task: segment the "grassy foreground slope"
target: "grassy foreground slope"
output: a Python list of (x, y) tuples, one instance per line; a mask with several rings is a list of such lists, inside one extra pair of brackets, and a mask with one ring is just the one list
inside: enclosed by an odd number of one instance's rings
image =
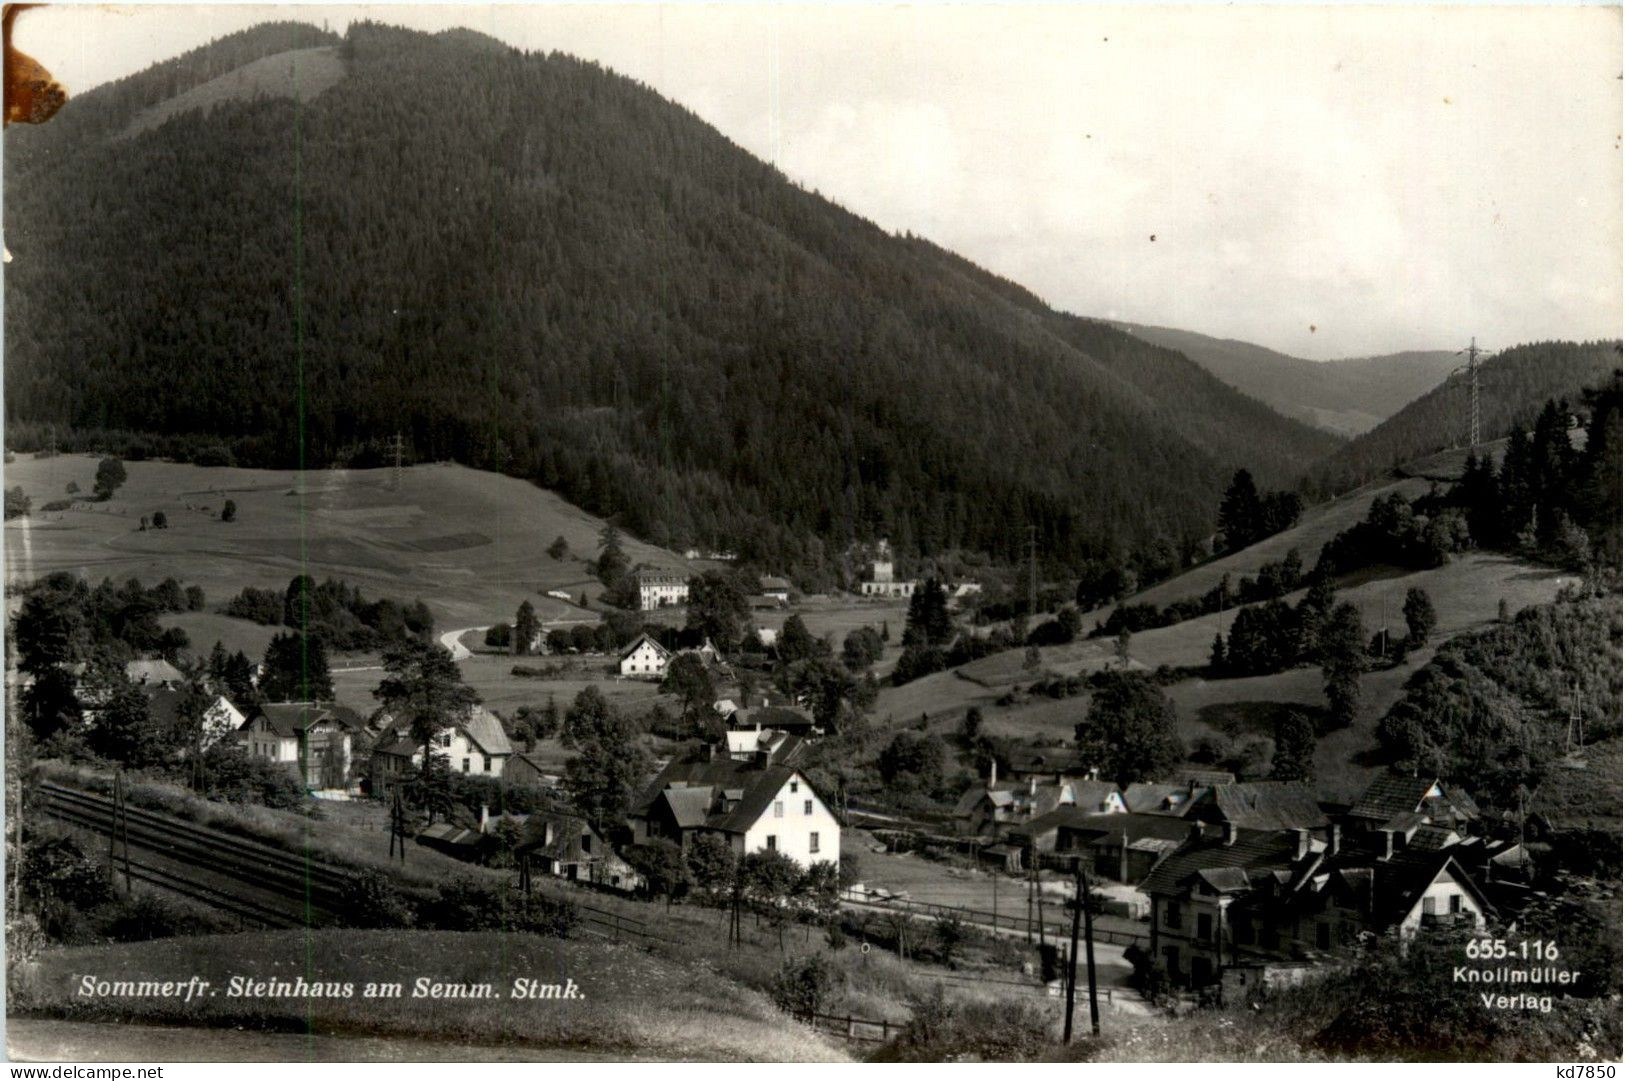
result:
[[(703, 967), (678, 965), (629, 946), (505, 933), (341, 930), (250, 933), (64, 949), (45, 953), (12, 985), (10, 1012), (67, 1019), (305, 1033), (317, 1036), (430, 1037), (437, 1041), (623, 1056), (735, 1061), (833, 1061), (845, 1056), (784, 1016), (762, 996)], [(208, 979), (213, 993), (189, 1002), (176, 998), (89, 998), (77, 995), (83, 974), (103, 981)], [(230, 997), (233, 979), (352, 983), (354, 995), (346, 998)], [(411, 998), (419, 977), (441, 984), (492, 984), (497, 999)], [(551, 984), (573, 980), (581, 992), (577, 1000), (508, 998), (512, 985), (520, 977)], [(402, 983), (402, 998), (364, 998), (367, 983)]]
[[(555, 588), (597, 596), (600, 587), (582, 561), (596, 554), (602, 520), (523, 480), (446, 463), (404, 468), (400, 490), (391, 489), (391, 469), (286, 471), (200, 466), (154, 461), (126, 462), (128, 481), (108, 503), (77, 503), (73, 509), (44, 512), (45, 503), (65, 499), (69, 481), (90, 492), (97, 460), (86, 455), (18, 456), (5, 469), (6, 487), (21, 486), (33, 501), (33, 514), (4, 524), (7, 581), (32, 580), (60, 569), (99, 579), (137, 576), (150, 585), (168, 576), (204, 587), (212, 609), (246, 585), (282, 590), (294, 574), (341, 577), (372, 595), (425, 600), (442, 629), (509, 618), (521, 600), (531, 599), (543, 620), (586, 615), (574, 606), (537, 594)], [(622, 543), (630, 560), (686, 573), (687, 563), (671, 552), (628, 538)], [(141, 532), (139, 520), (164, 511), (169, 528)], [(544, 550), (561, 535), (573, 554), (554, 561)], [(236, 522), (220, 522), (218, 513), (227, 498), (237, 504)], [(202, 628), (194, 640), (210, 645)]]

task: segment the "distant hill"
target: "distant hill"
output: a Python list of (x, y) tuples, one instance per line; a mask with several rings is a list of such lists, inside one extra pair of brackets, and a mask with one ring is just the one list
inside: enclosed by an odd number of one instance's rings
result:
[(412, 460), (448, 459), (529, 479), (663, 547), (724, 547), (804, 580), (825, 572), (852, 540), (888, 536), (905, 555), (965, 549), (1016, 561), (1035, 525), (1041, 551), (1060, 562), (1163, 542), (1190, 548), (1209, 533), (1224, 483), (1242, 465), (1272, 487), (1290, 485), (1337, 442), (1238, 392), (1179, 353), (1050, 308), (1029, 292), (919, 238), (891, 235), (794, 183), (650, 89), (570, 56), (526, 54), (471, 32), (431, 35), (358, 22), (344, 38), (289, 23), (251, 29), (70, 101), (51, 125), (7, 131), (6, 418), (12, 446), (103, 447), (264, 467), (376, 465), (398, 431)]
[[(1583, 388), (1601, 385), (1621, 364), (1621, 342), (1544, 342), (1515, 346), (1483, 362), (1480, 378), (1480, 439), (1485, 444), (1505, 437), (1516, 422), (1529, 426), (1547, 399), (1566, 400), (1577, 407)], [(1331, 492), (1344, 491), (1400, 469), (1418, 459), (1467, 444), (1469, 389), (1465, 377), (1456, 377), (1426, 394), (1369, 432), (1341, 448), (1314, 472), (1318, 487)]]
[(1374, 357), (1318, 362), (1290, 356), (1248, 342), (1214, 338), (1184, 330), (1117, 323), (1119, 327), (1142, 339), (1180, 351), (1230, 385), (1262, 401), (1287, 416), (1343, 436), (1358, 436), (1441, 382), (1462, 361), (1451, 351), (1414, 351)]

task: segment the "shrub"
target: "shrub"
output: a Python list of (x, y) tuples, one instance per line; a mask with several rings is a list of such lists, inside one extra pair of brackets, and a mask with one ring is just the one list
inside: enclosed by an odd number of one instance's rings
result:
[(138, 894), (112, 905), (102, 916), (101, 933), (111, 940), (121, 942), (135, 942), (155, 939), (216, 933), (226, 930), (229, 926), (208, 910), (152, 894)]
[(390, 876), (374, 869), (364, 869), (349, 876), (340, 892), (339, 912), (346, 925), (359, 928), (403, 928), (412, 926), (416, 914), (409, 900)]
[(787, 959), (780, 967), (774, 978), (770, 993), (775, 1004), (781, 1009), (797, 1017), (804, 1017), (824, 1011), (832, 998), (837, 975), (834, 966), (823, 955), (812, 954), (801, 957)]

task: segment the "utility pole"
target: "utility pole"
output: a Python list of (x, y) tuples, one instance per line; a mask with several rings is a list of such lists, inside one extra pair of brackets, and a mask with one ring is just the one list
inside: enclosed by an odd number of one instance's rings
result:
[(1100, 1036), (1100, 1021), (1098, 1005), (1096, 970), (1092, 926), (1092, 914), (1088, 907), (1089, 889), (1088, 871), (1081, 855), (1078, 859), (1078, 906), (1083, 910), (1087, 974), (1092, 1035), (1097, 1038)]
[(1072, 1038), (1077, 970), (1077, 950), (1079, 938), (1080, 919), (1084, 905), (1084, 896), (1082, 885), (1081, 859), (1074, 857), (1075, 893), (1065, 986), (1065, 1006), (1063, 1043), (1070, 1044)]

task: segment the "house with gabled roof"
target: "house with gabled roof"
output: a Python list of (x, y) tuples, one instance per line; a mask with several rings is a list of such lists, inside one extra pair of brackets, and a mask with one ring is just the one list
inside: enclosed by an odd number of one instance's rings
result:
[(640, 635), (621, 652), (618, 661), (619, 672), (624, 677), (651, 680), (662, 680), (672, 653), (646, 633)]
[(1087, 865), (1097, 877), (1133, 885), (1142, 882), (1165, 856), (1177, 850), (1191, 834), (1190, 823), (1172, 816), (1127, 813), (1077, 815), (1059, 824), (1055, 849), (1059, 853), (1077, 853), (1087, 856)]
[(1227, 966), (1260, 966), (1279, 961), (1322, 962), (1335, 956), (1365, 933), (1413, 934), (1422, 926), (1448, 923), (1480, 927), (1495, 911), (1482, 883), (1459, 856), (1468, 850), (1459, 846), (1411, 850), (1395, 849), (1390, 834), (1380, 848), (1343, 843), (1340, 827), (1331, 826), (1324, 842), (1305, 829), (1252, 830), (1228, 824), (1215, 828), (1196, 825), (1190, 838), (1153, 869), (1140, 886), (1151, 900), (1151, 954), (1177, 983), (1199, 987), (1218, 981)]
[[(221, 740), (230, 737), (241, 728), (247, 717), (223, 695), (214, 694), (209, 696), (202, 712), (199, 750), (207, 750)], [(165, 728), (171, 728), (179, 722), (180, 711), (187, 698), (186, 690), (160, 685), (148, 695), (149, 716)]]
[[(446, 757), (451, 772), (477, 776), (501, 777), (515, 750), (499, 719), (483, 706), (475, 705), (466, 718), (437, 732), (432, 742), (432, 753)], [(392, 784), (421, 770), (424, 750), (422, 743), (413, 738), (408, 725), (391, 721), (373, 748), (369, 775), (373, 793), (380, 794)]]
[(1396, 769), (1388, 769), (1376, 777), (1351, 807), (1345, 818), (1351, 831), (1365, 833), (1387, 830), (1410, 831), (1424, 825), (1459, 829), (1478, 819), (1481, 811), (1466, 790), (1449, 785), (1433, 775), (1413, 776)]
[(1255, 781), (1212, 785), (1197, 801), (1190, 815), (1204, 821), (1220, 824), (1231, 823), (1240, 828), (1257, 830), (1302, 828), (1324, 831), (1331, 822), (1312, 791), (1304, 783), (1293, 781)]
[(817, 862), (839, 863), (840, 823), (799, 766), (806, 744), (790, 735), (732, 756), (727, 746), (711, 745), (703, 752), (672, 760), (636, 800), (628, 817), (635, 844), (667, 840), (685, 848), (698, 836), (713, 835), (722, 838), (739, 857), (761, 850), (779, 851), (805, 868)]
[(352, 710), (329, 703), (271, 703), (257, 707), (237, 730), (236, 739), (249, 755), (295, 767), (309, 791), (347, 789), (351, 763), (352, 737), (364, 725), (361, 717)]
[(645, 878), (616, 853), (583, 816), (556, 809), (542, 809), (523, 817), (520, 839), (513, 852), (520, 862), (522, 875), (541, 874), (632, 893), (643, 888)]
[(1055, 783), (1041, 783), (1035, 775), (1022, 780), (999, 781), (995, 762), (990, 768), (988, 781), (972, 785), (959, 798), (953, 812), (960, 833), (969, 836), (999, 836), (1013, 828), (1043, 817), (1063, 807), (1078, 807), (1090, 812), (1105, 813), (1124, 810), (1122, 797), (1114, 783), (1083, 778), (1061, 778)]
[(139, 659), (128, 661), (125, 666), (125, 673), (130, 682), (138, 685), (150, 687), (175, 687), (185, 681), (184, 675), (170, 662), (161, 658), (155, 659)]
[(1207, 788), (1196, 783), (1132, 782), (1123, 791), (1123, 798), (1126, 809), (1129, 813), (1170, 815), (1176, 817), (1186, 817), (1207, 794)]

